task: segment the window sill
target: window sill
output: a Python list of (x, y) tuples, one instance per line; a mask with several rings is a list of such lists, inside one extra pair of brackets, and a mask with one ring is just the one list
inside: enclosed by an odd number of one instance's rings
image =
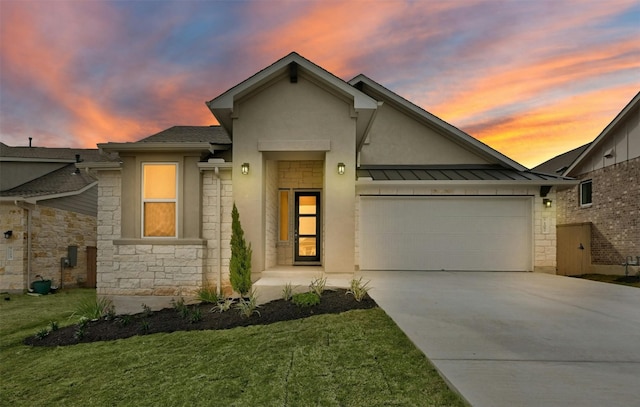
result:
[(582, 204), (581, 203), (580, 208), (588, 208), (592, 207), (593, 204), (591, 203), (587, 204)]
[(117, 239), (113, 241), (113, 245), (172, 245), (176, 246), (181, 245), (197, 245), (206, 246), (208, 242), (204, 239), (197, 239), (161, 238), (137, 238), (135, 239)]

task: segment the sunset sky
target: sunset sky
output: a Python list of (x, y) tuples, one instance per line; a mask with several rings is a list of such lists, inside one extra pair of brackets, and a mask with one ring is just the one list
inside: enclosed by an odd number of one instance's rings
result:
[(361, 73), (528, 167), (593, 140), (640, 89), (640, 0), (498, 0), (406, 1), (394, 0), (326, 1), (58, 1), (0, 0), (0, 141), (12, 146), (27, 145), (30, 136), (36, 146), (96, 148), (96, 143), (134, 141), (174, 125), (207, 125), (217, 123), (203, 102), (213, 98), (294, 50), (346, 81)]

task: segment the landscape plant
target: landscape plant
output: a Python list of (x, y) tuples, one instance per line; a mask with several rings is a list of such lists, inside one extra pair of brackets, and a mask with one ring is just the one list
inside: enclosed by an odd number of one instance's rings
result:
[(198, 290), (196, 294), (196, 298), (202, 302), (206, 303), (215, 304), (221, 299), (218, 294), (215, 286), (208, 285), (203, 287)]
[(369, 285), (370, 281), (363, 283), (362, 280), (362, 276), (358, 279), (352, 279), (350, 283), (350, 288), (346, 293), (353, 295), (356, 301), (361, 302), (370, 289)]
[(252, 291), (247, 298), (241, 297), (236, 305), (236, 307), (240, 313), (243, 317), (247, 318), (256, 313), (260, 315), (259, 311), (257, 309), (258, 306), (257, 301), (257, 297), (253, 291)]
[(297, 286), (295, 287), (292, 286), (291, 282), (287, 282), (283, 288), (282, 292), (282, 296), (281, 298), (286, 301), (287, 301), (291, 300), (294, 290)]
[(106, 297), (94, 298), (88, 299), (82, 302), (77, 306), (76, 310), (72, 315), (86, 318), (90, 320), (96, 320), (114, 313), (114, 307), (112, 301)]
[(221, 313), (228, 311), (230, 309), (234, 302), (231, 298), (227, 298), (220, 300), (211, 310), (211, 312), (218, 311)]
[(311, 282), (309, 287), (311, 291), (315, 293), (320, 297), (321, 297), (323, 292), (324, 292), (327, 280), (327, 278), (325, 277), (317, 277)]
[(230, 281), (233, 289), (244, 297), (248, 294), (252, 286), (251, 277), (251, 261), (252, 253), (251, 244), (247, 245), (235, 202), (232, 211), (232, 232), (230, 244), (231, 248), (230, 269)]
[(95, 290), (83, 289), (65, 290), (52, 295), (38, 297), (10, 294), (11, 301), (0, 301), (0, 404), (15, 407), (50, 405), (91, 407), (116, 405), (143, 406), (156, 405), (287, 406), (464, 406), (464, 402), (450, 390), (431, 364), (380, 308), (357, 310), (268, 325), (259, 325), (216, 331), (196, 331), (155, 334), (115, 341), (88, 343), (77, 346), (43, 348), (26, 346), (21, 341), (54, 319), (60, 321), (60, 329), (75, 322), (67, 318), (80, 301), (95, 296)]
[(300, 293), (292, 295), (292, 302), (297, 305), (303, 307), (308, 307), (320, 304), (320, 296), (315, 292), (311, 291), (311, 292)]

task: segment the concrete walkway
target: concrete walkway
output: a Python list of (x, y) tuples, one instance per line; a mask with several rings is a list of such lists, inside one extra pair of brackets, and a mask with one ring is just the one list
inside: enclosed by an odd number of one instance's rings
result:
[(443, 272), (386, 272), (363, 272), (364, 278), (371, 280), (371, 296), (426, 355), (450, 384), (474, 407), (524, 406), (625, 406), (640, 406), (640, 289), (537, 273)]

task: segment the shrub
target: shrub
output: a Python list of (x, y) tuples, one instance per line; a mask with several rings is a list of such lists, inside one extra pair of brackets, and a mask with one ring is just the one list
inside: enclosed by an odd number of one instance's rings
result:
[(203, 287), (198, 290), (196, 298), (204, 303), (217, 304), (220, 299), (217, 293), (216, 286), (206, 286), (208, 287)]
[(145, 304), (140, 305), (142, 306), (143, 311), (142, 313), (144, 317), (152, 316), (153, 312), (149, 306)]
[(355, 300), (359, 302), (361, 301), (370, 289), (369, 285), (370, 281), (363, 283), (362, 280), (362, 276), (358, 280), (352, 279), (350, 284), (350, 288), (347, 292), (347, 294), (352, 294)]
[(228, 311), (231, 307), (233, 303), (233, 300), (229, 298), (222, 300), (215, 305), (211, 310), (211, 312), (213, 312), (217, 310), (222, 313), (223, 312)]
[(190, 313), (189, 312), (188, 319), (191, 324), (199, 322), (202, 320), (202, 315), (199, 307), (194, 307)]
[(132, 319), (131, 315), (125, 314), (116, 318), (115, 320), (120, 326), (124, 327), (130, 324), (130, 323)]
[(57, 331), (59, 328), (59, 326), (57, 322), (55, 321), (51, 321), (50, 324), (50, 330), (53, 331)]
[(320, 302), (320, 297), (317, 293), (312, 291), (313, 292), (300, 293), (292, 295), (292, 302), (297, 305), (301, 307), (308, 307), (318, 305)]
[(234, 290), (244, 296), (250, 291), (252, 283), (251, 280), (251, 261), (252, 251), (250, 243), (248, 247), (244, 237), (244, 232), (241, 225), (238, 211), (234, 202), (232, 213), (232, 234), (230, 244), (231, 248), (230, 269), (230, 281)]
[(187, 319), (189, 315), (189, 310), (182, 297), (178, 300), (172, 299), (171, 302), (172, 306), (177, 313), (181, 315), (181, 317)]
[(318, 295), (320, 297), (325, 289), (327, 278), (318, 277), (312, 281), (309, 287), (311, 291)]
[(258, 307), (257, 302), (257, 298), (254, 292), (251, 292), (248, 299), (241, 298), (236, 306), (242, 316), (248, 318), (254, 313), (260, 314), (256, 307)]
[(43, 329), (38, 330), (35, 335), (36, 338), (41, 340), (48, 336), (50, 334), (50, 330), (47, 328), (41, 328)]
[(292, 286), (290, 282), (284, 286), (284, 287), (282, 291), (282, 300), (283, 298), (286, 302), (287, 301), (291, 300), (293, 293), (294, 289), (298, 286), (294, 287)]
[(82, 318), (86, 318), (90, 320), (96, 320), (108, 315), (115, 313), (113, 305), (111, 300), (105, 297), (93, 299), (87, 301), (81, 302), (76, 310), (72, 315), (77, 315)]

